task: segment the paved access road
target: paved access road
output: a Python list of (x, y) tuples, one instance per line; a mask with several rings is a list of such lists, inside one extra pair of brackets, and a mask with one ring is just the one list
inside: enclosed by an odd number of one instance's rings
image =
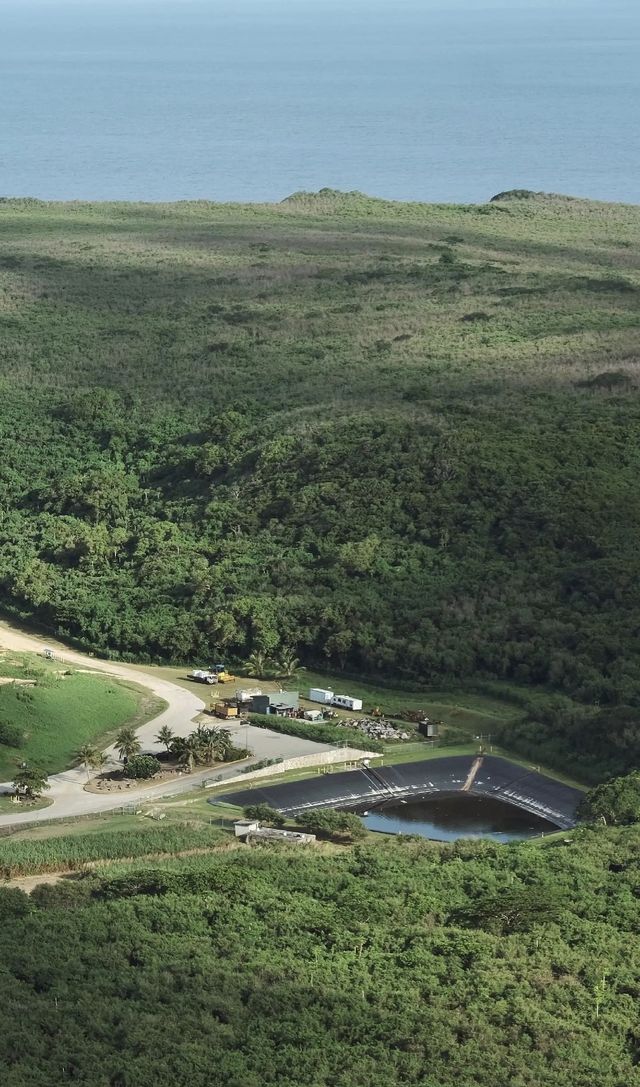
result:
[[(111, 675), (147, 688), (167, 703), (167, 708), (136, 731), (143, 750), (150, 751), (159, 749), (155, 737), (162, 725), (168, 725), (175, 735), (186, 735), (193, 731), (195, 718), (204, 710), (204, 701), (195, 694), (155, 674), (153, 670), (145, 671), (119, 663), (101, 660), (67, 647), (61, 643), (39, 635), (26, 632), (7, 622), (0, 622), (0, 646), (12, 651), (42, 653), (44, 648), (53, 649), (58, 660), (65, 664)], [(145, 804), (163, 797), (190, 791), (206, 778), (224, 780), (237, 774), (237, 767), (214, 771), (210, 769), (147, 788), (131, 787), (114, 793), (96, 794), (85, 791), (87, 776), (84, 768), (71, 769), (49, 777), (51, 788), (46, 795), (53, 803), (45, 809), (0, 815), (0, 826), (19, 825), (116, 809), (126, 804)], [(238, 746), (247, 746), (254, 754), (254, 762), (269, 756), (287, 758), (329, 750), (328, 746), (243, 725), (229, 728)], [(112, 746), (105, 752), (117, 763), (117, 757)], [(0, 792), (10, 790), (10, 783), (0, 784)]]

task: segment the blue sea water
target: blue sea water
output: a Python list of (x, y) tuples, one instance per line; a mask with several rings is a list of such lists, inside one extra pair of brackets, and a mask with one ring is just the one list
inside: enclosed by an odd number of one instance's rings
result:
[(277, 200), (296, 190), (327, 186), (400, 199), (478, 202), (505, 188), (522, 187), (640, 203), (640, 0), (223, 0), (0, 0), (0, 194), (62, 199), (145, 199)]

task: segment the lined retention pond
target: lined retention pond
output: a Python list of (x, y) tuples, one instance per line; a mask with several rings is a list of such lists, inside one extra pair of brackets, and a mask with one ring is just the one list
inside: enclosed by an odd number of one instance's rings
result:
[(532, 838), (558, 829), (555, 825), (518, 808), (490, 797), (465, 793), (444, 796), (440, 795), (419, 801), (392, 801), (370, 809), (360, 810), (360, 814), (368, 830), (395, 834), (416, 835), (438, 841), (453, 841), (460, 838), (482, 838), (504, 843)]

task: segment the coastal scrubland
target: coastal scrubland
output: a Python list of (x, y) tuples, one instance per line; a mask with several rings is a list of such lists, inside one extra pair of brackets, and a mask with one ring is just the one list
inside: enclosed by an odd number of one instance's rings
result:
[[(52, 862), (102, 856), (112, 861), (77, 878), (39, 884), (29, 897), (16, 887), (0, 887), (0, 994), (4, 1011), (0, 1064), (7, 1087), (46, 1083), (212, 1087), (379, 1087), (440, 1085), (592, 1087), (630, 1087), (638, 1082), (637, 1002), (640, 985), (637, 878), (638, 827), (579, 831), (543, 844), (389, 842), (306, 850), (237, 847), (186, 857), (117, 863), (113, 833), (69, 841), (7, 843), (14, 871), (42, 867), (48, 843)], [(149, 847), (207, 841), (209, 829), (190, 834), (148, 829)], [(144, 840), (131, 832), (122, 836), (121, 849), (134, 857)]]
[[(46, 204), (24, 199), (0, 202), (0, 599), (4, 608), (100, 651), (137, 659), (176, 660), (292, 651), (311, 667), (391, 679), (441, 690), (483, 685), (547, 690), (557, 702), (530, 704), (505, 745), (528, 753), (539, 739), (560, 767), (582, 758), (586, 775), (622, 771), (640, 750), (635, 714), (639, 702), (638, 563), (639, 498), (638, 327), (640, 320), (640, 208), (513, 192), (475, 206), (402, 204), (327, 191), (293, 196), (277, 205)], [(613, 740), (601, 750), (606, 728)]]

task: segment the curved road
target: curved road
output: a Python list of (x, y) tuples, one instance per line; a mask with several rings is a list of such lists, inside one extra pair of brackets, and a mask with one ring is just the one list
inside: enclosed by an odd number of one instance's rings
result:
[[(153, 674), (124, 664), (101, 660), (71, 649), (58, 642), (37, 634), (27, 633), (3, 620), (0, 624), (0, 646), (13, 651), (42, 653), (44, 647), (53, 649), (57, 660), (89, 670), (103, 672), (147, 688), (167, 702), (167, 708), (136, 731), (144, 750), (158, 748), (155, 737), (160, 727), (166, 723), (176, 735), (187, 735), (193, 730), (195, 717), (204, 710), (204, 702), (196, 695), (171, 682)], [(51, 788), (46, 795), (53, 803), (45, 809), (0, 815), (0, 827), (75, 816), (116, 809), (124, 805), (149, 803), (162, 797), (190, 791), (205, 779), (223, 779), (237, 775), (237, 766), (214, 772), (210, 769), (145, 788), (127, 788), (117, 792), (98, 794), (84, 791), (87, 778), (85, 768), (73, 768), (49, 777)], [(237, 726), (234, 731), (241, 732), (243, 746), (248, 742), (257, 758), (272, 756), (289, 757), (328, 750), (328, 746), (244, 726)], [(116, 762), (115, 748), (111, 747), (105, 752)], [(10, 790), (10, 783), (0, 784), (0, 792)]]

